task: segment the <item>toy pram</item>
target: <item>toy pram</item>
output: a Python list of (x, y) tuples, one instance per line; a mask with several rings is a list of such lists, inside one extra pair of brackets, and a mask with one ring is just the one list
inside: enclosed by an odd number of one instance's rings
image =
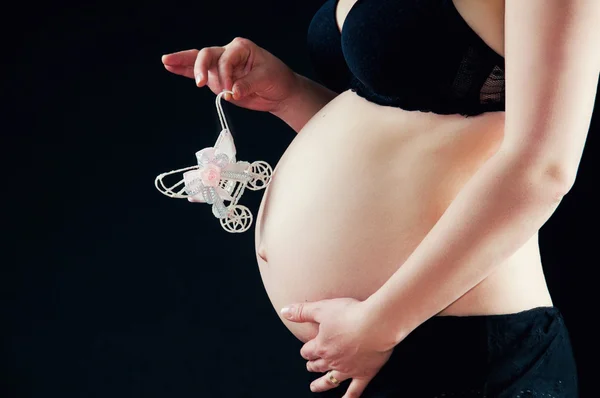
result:
[[(197, 165), (171, 171), (158, 175), (155, 180), (155, 185), (158, 190), (165, 195), (172, 198), (185, 198), (192, 202), (212, 204), (212, 213), (218, 219), (225, 230), (232, 233), (239, 233), (247, 231), (252, 223), (253, 217), (247, 206), (239, 205), (238, 201), (246, 188), (254, 191), (264, 189), (269, 185), (273, 172), (271, 167), (266, 161), (256, 161), (252, 163), (236, 160), (236, 150), (234, 141), (224, 116), (220, 101), (222, 96), (227, 93), (234, 94), (229, 91), (223, 91), (217, 95), (216, 102), (217, 110), (220, 120), (222, 129), (213, 147), (208, 147), (196, 152)], [(170, 186), (163, 179), (178, 175), (184, 173), (175, 184)], [(230, 202), (227, 206), (224, 201)]]

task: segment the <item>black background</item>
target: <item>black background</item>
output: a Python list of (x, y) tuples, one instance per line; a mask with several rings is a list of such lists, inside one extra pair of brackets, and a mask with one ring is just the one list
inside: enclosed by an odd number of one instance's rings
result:
[[(0, 354), (0, 397), (309, 397), (308, 378), (299, 343), (279, 321), (262, 285), (254, 254), (254, 229), (244, 234), (227, 234), (204, 206), (166, 198), (156, 191), (152, 183), (157, 173), (194, 164), (194, 151), (214, 144), (219, 128), (213, 94), (206, 88), (196, 88), (192, 80), (168, 73), (159, 61), (162, 54), (192, 48), (226, 44), (236, 36), (247, 37), (279, 57), (297, 72), (312, 77), (304, 40), (310, 18), (323, 1), (290, 2), (265, 0), (257, 1), (133, 3), (82, 2), (24, 3), (2, 12), (2, 131), (3, 191), (3, 255), (1, 280), (2, 350)], [(592, 396), (592, 323), (597, 316), (596, 206), (594, 165), (597, 143), (598, 120), (594, 118), (575, 186), (541, 232), (542, 257), (551, 294), (569, 326), (579, 366), (582, 396)], [(296, 134), (286, 124), (269, 114), (249, 111), (224, 104), (241, 160), (264, 160), (274, 166)], [(263, 192), (247, 191), (242, 201), (256, 215)]]

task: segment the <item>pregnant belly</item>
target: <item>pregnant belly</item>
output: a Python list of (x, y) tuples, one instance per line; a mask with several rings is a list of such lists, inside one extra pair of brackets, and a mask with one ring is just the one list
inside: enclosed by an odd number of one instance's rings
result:
[[(264, 195), (257, 215), (255, 240), (258, 265), (268, 296), (277, 311), (286, 304), (340, 297), (353, 297), (363, 300), (373, 293), (397, 270), (437, 221), (465, 183), (498, 148), (503, 136), (504, 117), (502, 112), (470, 118), (459, 116), (405, 111), (368, 102), (349, 90), (337, 97), (314, 116), (296, 136), (276, 166), (271, 182)], [(306, 341), (316, 334), (316, 325), (292, 323), (281, 318), (292, 333), (302, 341)]]

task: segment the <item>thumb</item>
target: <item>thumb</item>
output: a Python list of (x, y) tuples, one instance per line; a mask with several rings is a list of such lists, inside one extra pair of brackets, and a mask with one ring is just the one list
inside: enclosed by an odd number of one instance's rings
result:
[(304, 302), (306, 303), (293, 304), (282, 308), (281, 313), (285, 318), (291, 321), (300, 323), (307, 322), (313, 322), (320, 323), (321, 305), (319, 302)]
[(259, 90), (257, 86), (262, 82), (264, 83), (265, 77), (261, 75), (258, 71), (252, 71), (243, 77), (235, 81), (232, 87), (233, 95), (234, 99), (237, 100), (241, 99)]
[(342, 398), (357, 398), (361, 396), (361, 395), (364, 391), (369, 383), (370, 380), (358, 379), (354, 378), (348, 388), (345, 394)]

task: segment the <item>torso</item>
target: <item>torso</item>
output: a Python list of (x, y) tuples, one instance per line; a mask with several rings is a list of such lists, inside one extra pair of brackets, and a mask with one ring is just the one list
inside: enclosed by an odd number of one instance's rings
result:
[[(257, 215), (255, 240), (259, 269), (268, 295), (276, 310), (289, 303), (339, 297), (354, 297), (361, 300), (375, 292), (401, 265), (433, 226), (466, 182), (498, 149), (504, 135), (504, 112), (491, 112), (468, 118), (458, 115), (443, 115), (376, 105), (347, 90), (320, 110), (297, 135), (277, 164), (270, 184), (265, 192)], [(538, 306), (552, 305), (542, 268), (536, 234), (492, 274), (436, 316), (513, 313)], [(502, 28), (503, 1), (479, 2), (472, 0), (455, 0), (456, 7), (479, 35), (498, 53), (503, 54)], [(290, 331), (303, 342), (317, 335), (316, 325), (293, 323), (281, 318)], [(340, 26), (355, 0), (340, 0), (336, 14)]]

